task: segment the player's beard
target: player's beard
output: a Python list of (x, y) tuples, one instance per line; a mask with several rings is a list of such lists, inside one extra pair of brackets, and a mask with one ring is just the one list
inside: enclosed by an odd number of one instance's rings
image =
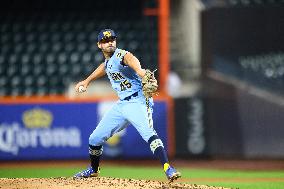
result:
[(115, 46), (109, 46), (105, 48), (104, 47), (103, 52), (109, 54), (113, 54), (115, 52), (116, 48)]

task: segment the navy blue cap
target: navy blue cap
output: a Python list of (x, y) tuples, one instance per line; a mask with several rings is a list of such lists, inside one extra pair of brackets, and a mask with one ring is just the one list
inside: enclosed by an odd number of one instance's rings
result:
[(98, 35), (98, 42), (99, 42), (104, 39), (111, 38), (117, 38), (117, 37), (114, 31), (110, 29), (104, 29), (103, 31), (102, 29)]

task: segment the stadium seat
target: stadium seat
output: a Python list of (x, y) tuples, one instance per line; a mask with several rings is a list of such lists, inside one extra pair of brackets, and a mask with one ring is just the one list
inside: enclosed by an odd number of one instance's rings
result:
[[(152, 41), (157, 39), (156, 33), (157, 29), (153, 23), (149, 24), (149, 19), (143, 19), (141, 8), (133, 3), (124, 3), (118, 2), (114, 3), (97, 1), (92, 1), (91, 4), (96, 11), (78, 11), (70, 10), (61, 12), (54, 10), (48, 10), (40, 12), (10, 12), (4, 13), (0, 20), (0, 85), (0, 96), (10, 95), (15, 96), (22, 95), (26, 96), (37, 95), (60, 94), (64, 93), (70, 83), (75, 82), (85, 77), (93, 71), (103, 60), (103, 56), (97, 45), (97, 37), (99, 30), (106, 28), (113, 28), (118, 34), (118, 47), (132, 52), (148, 67), (153, 64), (157, 65), (156, 43)], [(121, 12), (117, 11), (118, 9), (125, 10)], [(130, 2), (132, 1), (121, 0), (124, 2)], [(130, 12), (126, 10), (134, 10)]]

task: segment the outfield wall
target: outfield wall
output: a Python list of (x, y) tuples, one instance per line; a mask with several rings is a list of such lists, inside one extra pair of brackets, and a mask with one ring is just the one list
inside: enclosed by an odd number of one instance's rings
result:
[[(276, 104), (270, 101), (264, 100), (260, 97), (250, 93), (245, 90), (236, 89), (232, 86), (218, 83), (219, 87), (216, 87), (215, 92), (216, 96), (202, 96), (190, 98), (181, 98), (175, 100), (176, 138), (176, 157), (187, 158), (252, 158), (271, 158), (275, 159), (284, 158), (284, 136), (283, 138), (284, 129), (283, 125), (284, 121), (284, 111), (283, 104)], [(232, 96), (226, 98), (220, 96), (220, 85), (224, 89), (231, 92)]]
[[(95, 128), (102, 116), (115, 102), (115, 100), (101, 101), (94, 101), (78, 102), (75, 100), (66, 100), (62, 101), (54, 99), (44, 101), (33, 101), (25, 102), (24, 100), (20, 103), (0, 101), (0, 160), (26, 160), (49, 159), (81, 159), (88, 158), (88, 140), (89, 136)], [(129, 126), (124, 130), (115, 135), (108, 140), (104, 146), (104, 158), (154, 158), (148, 145), (137, 132), (133, 126)], [(160, 137), (164, 142), (166, 148), (168, 148), (168, 131), (169, 124), (167, 115), (169, 109), (166, 100), (157, 100), (154, 107), (153, 120), (156, 130)]]

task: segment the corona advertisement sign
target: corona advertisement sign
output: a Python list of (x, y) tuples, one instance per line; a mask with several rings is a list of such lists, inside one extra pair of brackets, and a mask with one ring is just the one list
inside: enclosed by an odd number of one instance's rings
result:
[[(113, 105), (114, 101), (108, 102), (73, 103), (69, 102), (63, 103), (23, 104), (0, 104), (0, 160), (36, 160), (59, 159), (88, 159), (88, 153), (89, 137), (98, 124), (104, 113)], [(126, 129), (118, 133), (105, 142), (104, 149), (104, 153), (103, 158), (114, 158), (118, 157), (135, 158), (139, 157), (150, 158), (154, 158), (147, 144), (138, 133), (133, 126), (129, 125)], [(166, 143), (167, 124), (166, 117), (166, 103), (160, 102), (155, 105), (153, 117), (155, 128), (161, 139)], [(142, 149), (137, 151), (132, 149)]]
[(95, 128), (97, 119), (91, 115), (88, 120), (82, 119), (83, 114), (90, 114), (84, 106), (88, 106), (88, 110), (96, 113), (96, 104), (91, 105), (81, 104), (38, 104), (4, 105), (0, 104), (0, 160), (21, 159), (54, 159), (83, 158), (87, 155), (88, 137), (89, 133)]

